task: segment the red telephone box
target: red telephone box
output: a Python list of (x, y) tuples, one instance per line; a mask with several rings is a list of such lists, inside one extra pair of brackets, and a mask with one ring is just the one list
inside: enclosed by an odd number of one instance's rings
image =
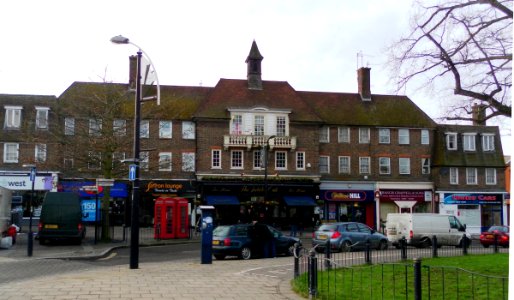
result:
[(172, 198), (158, 197), (155, 202), (154, 237), (156, 239), (188, 238), (189, 225), (188, 206), (188, 200), (184, 198)]

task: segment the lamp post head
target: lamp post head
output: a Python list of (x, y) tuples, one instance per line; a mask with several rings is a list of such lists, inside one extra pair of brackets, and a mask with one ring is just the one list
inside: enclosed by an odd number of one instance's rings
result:
[(128, 44), (130, 43), (129, 39), (121, 35), (119, 35), (111, 38), (110, 41), (115, 44)]

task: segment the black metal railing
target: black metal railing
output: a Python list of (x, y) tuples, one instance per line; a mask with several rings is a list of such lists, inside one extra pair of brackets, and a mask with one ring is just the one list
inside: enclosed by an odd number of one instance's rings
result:
[[(435, 235), (431, 246), (426, 248), (416, 248), (408, 247), (406, 241), (402, 240), (396, 249), (378, 250), (371, 248), (368, 241), (364, 251), (358, 251), (332, 252), (329, 244), (324, 245), (324, 251), (320, 252), (316, 247), (309, 249), (298, 248), (294, 260), (294, 285), (297, 292), (312, 299), (507, 299), (508, 289), (508, 277), (483, 275), (455, 267), (427, 266), (422, 266), (422, 260), (426, 258), (445, 257), (481, 254), (508, 253), (508, 248), (500, 248), (497, 240), (493, 247), (483, 247), (477, 239), (470, 239), (464, 236), (460, 247), (438, 246)], [(406, 263), (407, 259), (414, 263)]]

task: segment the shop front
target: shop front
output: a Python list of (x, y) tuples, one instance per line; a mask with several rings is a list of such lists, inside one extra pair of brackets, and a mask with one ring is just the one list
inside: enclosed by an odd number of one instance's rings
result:
[(373, 189), (363, 190), (358, 190), (354, 189), (350, 190), (334, 189), (322, 189), (319, 198), (325, 202), (324, 213), (324, 220), (330, 222), (338, 221), (343, 222), (349, 221), (358, 222), (366, 224), (372, 228), (377, 228), (375, 222), (375, 208), (374, 193)]
[(504, 198), (504, 193), (497, 193), (457, 192), (438, 192), (438, 196), (441, 200), (439, 205), (440, 213), (445, 214), (454, 215), (458, 217), (463, 224), (466, 224), (467, 231), (472, 234), (479, 234), (493, 225), (505, 225), (505, 221), (503, 208)]
[(278, 183), (273, 183), (267, 184), (268, 190), (266, 194), (263, 182), (259, 181), (249, 183), (243, 182), (205, 181), (199, 183), (201, 197), (203, 204), (215, 206), (215, 225), (224, 224), (247, 223), (254, 221), (262, 221), (282, 229), (290, 228), (292, 215), (299, 222), (301, 227), (312, 227), (316, 219), (315, 212), (315, 196), (317, 193), (318, 185), (311, 182), (306, 183), (290, 182), (285, 181)]
[(114, 182), (113, 186), (107, 187), (98, 186), (98, 194), (85, 190), (84, 187), (95, 186), (97, 182), (93, 181), (62, 181), (59, 185), (58, 190), (64, 192), (73, 192), (78, 194), (81, 200), (83, 211), (83, 221), (92, 223), (101, 218), (96, 215), (100, 213), (101, 201), (104, 196), (104, 194), (108, 189), (109, 193), (109, 221), (111, 225), (120, 225), (124, 224), (126, 219), (125, 212), (126, 205), (129, 194), (128, 191), (128, 185), (123, 182)]
[(140, 186), (141, 190), (140, 195), (140, 225), (144, 227), (154, 226), (155, 208), (156, 200), (159, 198), (169, 198), (178, 197), (186, 199), (188, 203), (187, 206), (187, 215), (190, 219), (193, 209), (196, 192), (194, 185), (194, 181), (188, 180), (152, 180), (150, 181), (142, 181)]
[[(32, 180), (31, 182), (29, 172), (17, 171), (0, 171), (0, 187), (3, 187), (12, 191), (12, 195), (13, 203), (11, 203), (11, 207), (12, 211), (18, 211), (25, 219), (29, 218), (28, 202), (31, 201)], [(34, 182), (34, 199), (32, 199), (33, 211), (33, 218), (39, 218), (41, 210), (42, 199), (47, 191), (57, 191), (58, 181), (58, 173), (52, 172), (39, 172), (38, 170)]]
[(387, 214), (392, 213), (428, 213), (433, 212), (432, 209), (434, 204), (433, 189), (384, 189), (380, 188), (376, 194), (378, 203), (381, 228), (384, 226), (387, 219)]

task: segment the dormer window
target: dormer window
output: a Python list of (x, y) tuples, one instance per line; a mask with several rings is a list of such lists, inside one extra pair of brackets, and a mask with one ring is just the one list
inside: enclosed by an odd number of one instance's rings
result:
[(476, 151), (476, 133), (464, 133), (463, 136), (463, 147), (464, 151)]
[(450, 150), (457, 150), (457, 133), (446, 133), (446, 141), (447, 149)]
[(22, 107), (20, 106), (5, 106), (5, 117), (4, 128), (7, 129), (19, 129), (21, 125), (21, 117)]
[(36, 129), (48, 129), (48, 114), (49, 108), (47, 107), (36, 107)]

